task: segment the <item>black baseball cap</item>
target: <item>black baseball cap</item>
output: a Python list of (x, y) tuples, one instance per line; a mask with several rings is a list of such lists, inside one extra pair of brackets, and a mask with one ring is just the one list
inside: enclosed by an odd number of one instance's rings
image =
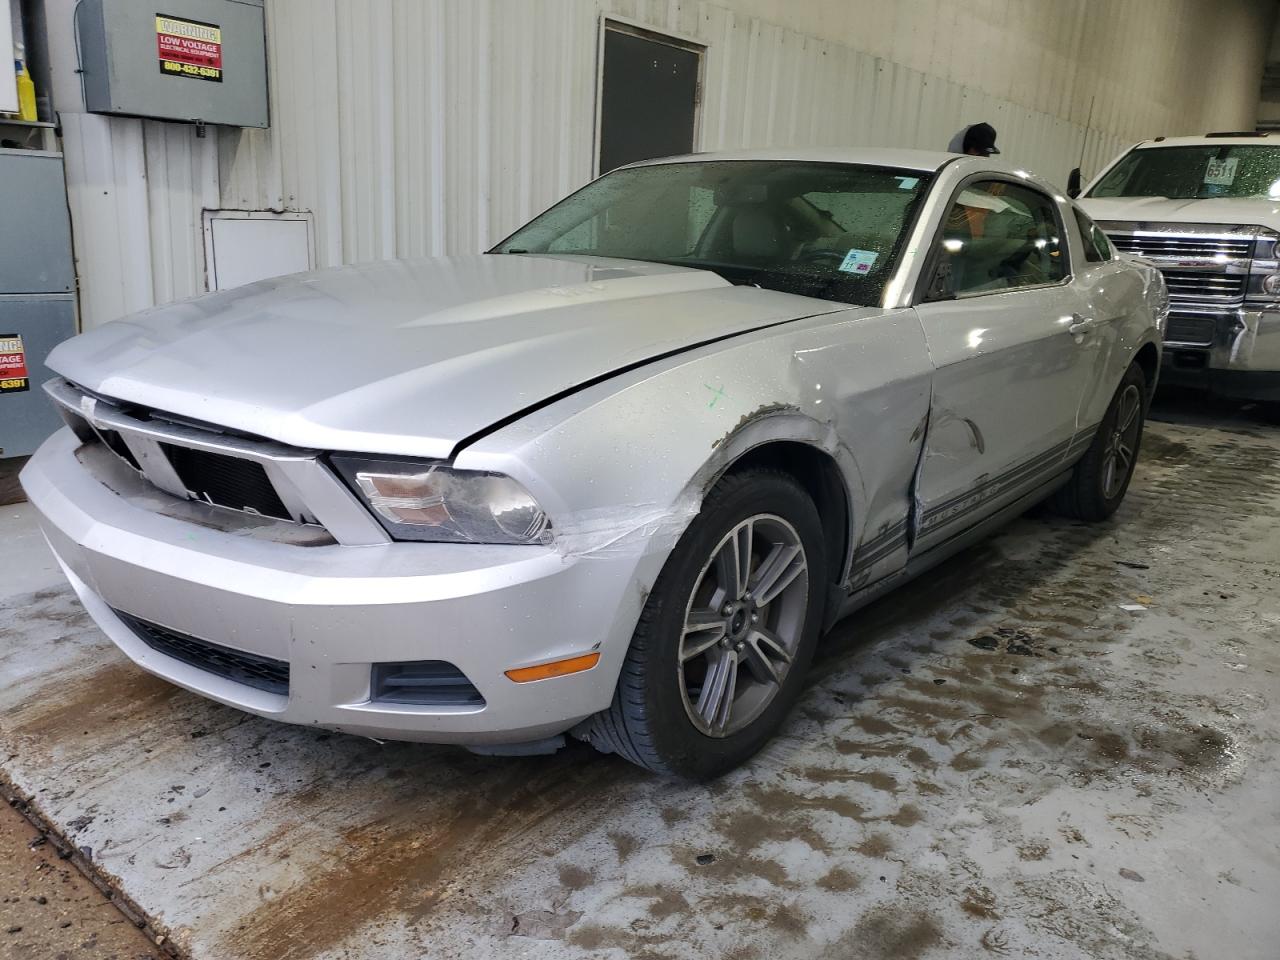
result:
[(988, 156), (999, 154), (1000, 150), (995, 146), (996, 136), (996, 129), (988, 123), (982, 122), (970, 126), (965, 134), (963, 142), (963, 152), (975, 151), (980, 154)]

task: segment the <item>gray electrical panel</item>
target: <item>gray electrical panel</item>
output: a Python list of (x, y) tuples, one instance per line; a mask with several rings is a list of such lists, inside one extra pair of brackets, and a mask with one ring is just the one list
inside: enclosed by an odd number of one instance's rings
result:
[(81, 0), (76, 14), (86, 106), (90, 112), (247, 127), (268, 127), (268, 103), (263, 0), (156, 0), (148, 5), (137, 0)]
[(0, 148), (0, 205), (6, 226), (0, 233), (0, 458), (28, 455), (62, 423), (40, 385), (54, 375), (43, 363), (52, 348), (76, 334), (73, 260), (61, 154)]

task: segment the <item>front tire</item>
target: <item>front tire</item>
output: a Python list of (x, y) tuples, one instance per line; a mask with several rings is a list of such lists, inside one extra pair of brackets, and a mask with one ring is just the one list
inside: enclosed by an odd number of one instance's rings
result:
[(1139, 453), (1148, 399), (1146, 379), (1141, 367), (1135, 362), (1127, 370), (1089, 448), (1074, 469), (1068, 483), (1054, 494), (1050, 504), (1056, 512), (1068, 517), (1089, 521), (1100, 521), (1112, 516), (1125, 496)]
[(706, 498), (703, 508), (678, 543), (646, 601), (609, 708), (584, 722), (578, 733), (592, 745), (663, 775), (698, 780), (712, 779), (747, 760), (775, 734), (797, 699), (818, 638), (826, 587), (821, 521), (811, 498), (791, 476), (775, 470), (753, 469), (725, 477)]

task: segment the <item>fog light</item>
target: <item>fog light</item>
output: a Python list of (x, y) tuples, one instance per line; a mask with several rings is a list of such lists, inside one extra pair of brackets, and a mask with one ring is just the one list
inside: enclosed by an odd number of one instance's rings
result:
[(1280, 274), (1272, 274), (1264, 277), (1262, 281), (1262, 288), (1265, 293), (1271, 296), (1280, 296)]
[(446, 706), (484, 706), (484, 698), (464, 674), (453, 664), (442, 661), (417, 661), (396, 663), (374, 663), (372, 667), (370, 699), (375, 702), (388, 703)]

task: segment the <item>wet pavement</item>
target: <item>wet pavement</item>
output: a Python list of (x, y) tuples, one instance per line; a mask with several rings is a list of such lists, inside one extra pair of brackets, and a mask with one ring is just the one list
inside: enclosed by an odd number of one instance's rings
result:
[(541, 759), (478, 758), (452, 748), (384, 743), (279, 726), (197, 698), (135, 669), (100, 635), (60, 583), (0, 600), (0, 759), (12, 783), (184, 951), (201, 960), (412, 957), (815, 958), (1011, 957), (1080, 958), (1275, 958), (1280, 937), (1280, 760), (1276, 755), (1280, 679), (1280, 429), (1235, 410), (1205, 416), (1194, 404), (1157, 411), (1129, 499), (1113, 521), (1092, 527), (1034, 514), (841, 624), (828, 637), (806, 696), (786, 732), (749, 766), (709, 786), (671, 785), (579, 745)]

